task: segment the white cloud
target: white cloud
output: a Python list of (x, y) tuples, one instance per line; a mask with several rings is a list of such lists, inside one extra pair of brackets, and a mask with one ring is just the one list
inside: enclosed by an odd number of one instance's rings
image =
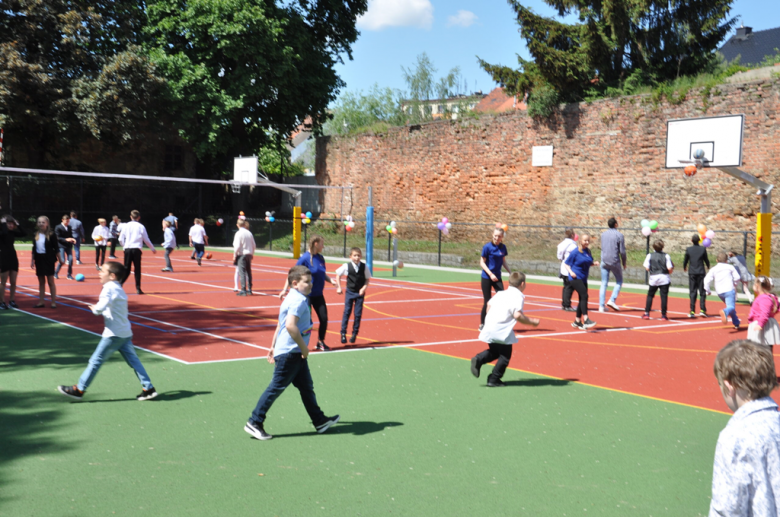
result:
[(367, 12), (356, 21), (359, 28), (370, 30), (380, 30), (387, 27), (414, 27), (426, 29), (430, 29), (433, 22), (433, 6), (429, 0), (369, 0)]
[(474, 24), (478, 19), (477, 15), (472, 12), (464, 10), (459, 10), (456, 15), (452, 15), (448, 17), (447, 22), (448, 27), (456, 26), (463, 27), (468, 27)]

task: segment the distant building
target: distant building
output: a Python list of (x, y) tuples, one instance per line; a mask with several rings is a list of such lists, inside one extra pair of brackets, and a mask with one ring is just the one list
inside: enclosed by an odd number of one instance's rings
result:
[(526, 95), (521, 100), (517, 95), (513, 96), (507, 95), (502, 87), (498, 87), (493, 90), (478, 103), (473, 110), (476, 112), (487, 113), (498, 113), (516, 110), (526, 110), (527, 106), (525, 101)]
[(486, 97), (480, 90), (470, 95), (458, 95), (442, 99), (435, 99), (419, 101), (407, 100), (402, 101), (402, 109), (404, 113), (412, 114), (416, 104), (422, 114), (429, 113), (433, 119), (448, 118), (457, 118), (457, 113), (473, 110), (482, 99)]
[(780, 46), (780, 28), (769, 29), (761, 31), (753, 32), (751, 27), (742, 27), (738, 28), (736, 34), (726, 41), (719, 51), (725, 58), (729, 62), (740, 56), (740, 64), (748, 66), (755, 66), (761, 64), (765, 57), (776, 55)]

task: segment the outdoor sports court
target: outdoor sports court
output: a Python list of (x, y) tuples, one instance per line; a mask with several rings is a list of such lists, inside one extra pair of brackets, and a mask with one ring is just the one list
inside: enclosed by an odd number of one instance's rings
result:
[[(293, 259), (257, 255), (253, 267), (255, 297), (235, 297), (231, 254), (217, 252), (199, 268), (184, 249), (173, 254), (175, 274), (161, 273), (163, 254), (144, 253), (143, 296), (135, 296), (131, 281), (127, 283), (134, 342), (160, 396), (149, 402), (137, 403), (138, 380), (117, 354), (104, 366), (82, 403), (71, 403), (55, 391), (56, 385), (74, 383), (98, 341), (103, 321), (87, 310), (101, 292), (92, 263), (73, 268), (88, 277), (86, 283), (58, 280), (58, 309), (31, 309), (37, 298), (37, 280), (29, 269), (20, 270), (19, 310), (0, 313), (0, 441), (0, 515), (115, 515), (145, 513), (153, 515), (232, 515), (244, 510), (259, 515), (478, 515), (707, 515), (715, 443), (729, 416), (711, 369), (716, 352), (730, 340), (746, 336), (714, 318), (688, 320), (688, 298), (669, 297), (669, 322), (642, 320), (645, 293), (622, 291), (620, 313), (597, 313), (597, 289), (591, 289), (591, 316), (599, 325), (588, 333), (571, 327), (573, 315), (560, 310), (560, 282), (531, 283), (526, 290), (526, 313), (543, 321), (537, 329), (520, 326), (505, 389), (486, 389), (487, 365), (478, 380), (470, 376), (468, 359), (486, 347), (476, 337), (482, 298), (476, 273), (406, 268), (395, 278), (379, 266), (368, 290), (359, 339), (355, 346), (340, 345), (338, 334), (344, 297), (327, 287), (330, 352), (311, 352), (310, 360), (318, 401), (326, 414), (341, 414), (341, 422), (324, 435), (315, 435), (295, 389), (284, 394), (269, 413), (266, 427), (275, 440), (256, 442), (242, 428), (274, 368), (264, 361), (281, 303), (277, 296)], [(707, 310), (714, 315), (724, 304), (711, 298)], [(29, 264), (29, 250), (19, 253), (22, 266)], [(328, 260), (331, 275), (341, 262)], [(747, 317), (746, 304), (737, 311)]]

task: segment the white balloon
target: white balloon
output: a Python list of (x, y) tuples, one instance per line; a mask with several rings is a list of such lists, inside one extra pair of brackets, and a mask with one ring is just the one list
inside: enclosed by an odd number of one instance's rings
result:
[(448, 223), (445, 224), (445, 228), (448, 230), (451, 229), (452, 225), (452, 224), (448, 222)]
[(347, 224), (352, 228), (356, 227), (355, 226), (355, 222), (353, 221), (351, 221)]
[(390, 224), (391, 228), (396, 228), (397, 225), (395, 221), (391, 221)]
[(647, 236), (651, 235), (652, 231), (649, 226), (644, 226), (641, 231), (642, 235)]

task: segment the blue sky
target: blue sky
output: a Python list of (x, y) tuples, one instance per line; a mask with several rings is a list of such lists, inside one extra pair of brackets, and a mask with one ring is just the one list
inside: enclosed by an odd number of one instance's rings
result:
[[(437, 76), (445, 75), (452, 68), (458, 66), (471, 91), (480, 90), (488, 92), (496, 86), (491, 79), (477, 64), (476, 55), (490, 63), (516, 66), (516, 54), (529, 58), (514, 18), (514, 12), (505, 0), (485, 0), (478, 2), (461, 0), (369, 0), (369, 10), (358, 23), (361, 35), (353, 47), (353, 60), (337, 66), (337, 71), (347, 84), (346, 91), (368, 90), (374, 83), (402, 90), (406, 89), (400, 66), (411, 67), (416, 61), (416, 56), (425, 51), (438, 69)], [(755, 31), (780, 27), (780, 11), (777, 0), (735, 0), (731, 13)], [(523, 4), (540, 14), (552, 17), (556, 13), (541, 0), (521, 0)]]

